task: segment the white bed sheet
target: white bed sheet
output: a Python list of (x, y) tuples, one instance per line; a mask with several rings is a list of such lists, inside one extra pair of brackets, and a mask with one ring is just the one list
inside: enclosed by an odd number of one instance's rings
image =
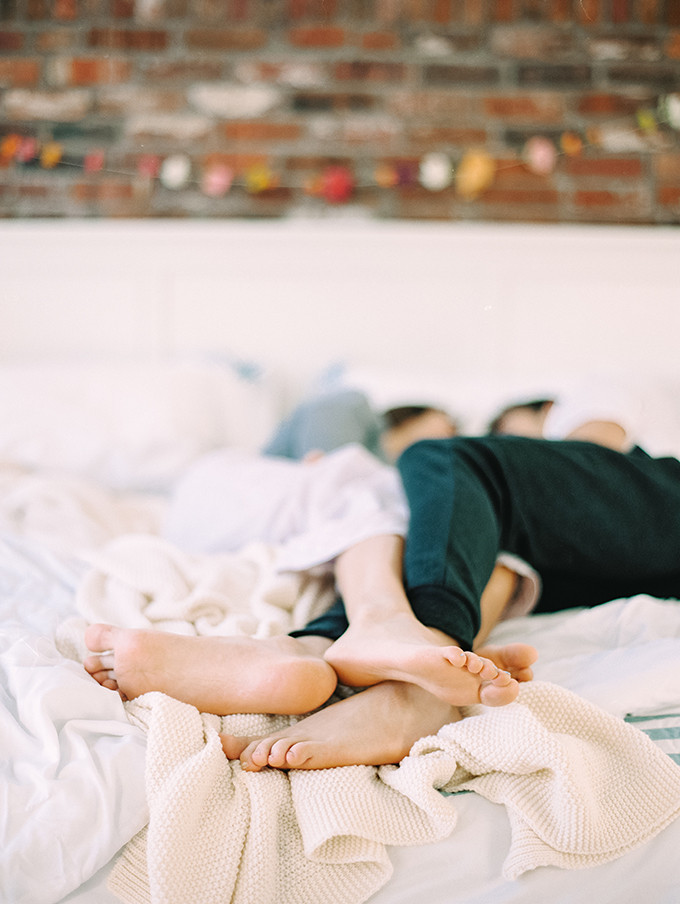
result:
[[(75, 552), (49, 550), (37, 539), (17, 532), (3, 535), (0, 545), (0, 670), (4, 678), (0, 729), (6, 780), (2, 784), (0, 848), (0, 887), (8, 904), (53, 904), (57, 901), (102, 904), (118, 900), (105, 887), (110, 861), (147, 819), (143, 785), (144, 741), (128, 722), (119, 699), (90, 680), (76, 663), (59, 655), (51, 638), (58, 624), (75, 612), (75, 590), (86, 568)], [(542, 868), (511, 882), (501, 879), (501, 868), (511, 841), (506, 811), (472, 793), (454, 798), (460, 819), (450, 839), (419, 848), (392, 848), (390, 853), (395, 869), (391, 881), (371, 898), (371, 904), (410, 904), (421, 896), (437, 904), (526, 904), (544, 900), (567, 904), (591, 896), (603, 904), (646, 898), (656, 904), (676, 904), (680, 870), (676, 853), (680, 840), (680, 820), (673, 823), (651, 842), (611, 863), (581, 872)], [(629, 601), (614, 602), (598, 608), (508, 621), (495, 630), (495, 640), (528, 639), (540, 649), (536, 678), (561, 684), (617, 715), (680, 711), (680, 604), (641, 596)]]

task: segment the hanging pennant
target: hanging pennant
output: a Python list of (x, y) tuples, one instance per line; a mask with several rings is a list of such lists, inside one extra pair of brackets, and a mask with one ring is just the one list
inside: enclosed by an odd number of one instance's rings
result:
[(636, 112), (636, 117), (639, 129), (646, 134), (652, 135), (657, 132), (658, 126), (656, 117), (653, 111), (645, 108), (641, 108)]
[(442, 190), (450, 185), (453, 179), (453, 169), (449, 157), (442, 153), (434, 152), (426, 155), (421, 159), (419, 170), (419, 181), (425, 188), (431, 191), (437, 191)]
[(378, 165), (374, 172), (374, 179), (377, 185), (383, 188), (391, 188), (399, 184), (399, 173), (396, 167), (390, 164), (384, 163)]
[(278, 184), (278, 178), (272, 170), (267, 164), (256, 164), (248, 169), (245, 174), (245, 183), (247, 191), (255, 194), (275, 188)]
[(145, 154), (138, 159), (137, 166), (137, 174), (142, 177), (150, 179), (156, 178), (160, 172), (161, 160), (158, 155)]
[(565, 132), (560, 139), (560, 145), (562, 152), (568, 156), (576, 156), (580, 154), (583, 148), (583, 142), (579, 135), (573, 132)]
[(557, 150), (553, 142), (544, 137), (538, 136), (534, 136), (528, 140), (524, 148), (523, 156), (528, 169), (532, 172), (538, 175), (548, 175), (554, 171), (557, 159)]
[(63, 155), (62, 145), (57, 142), (51, 141), (44, 145), (40, 153), (40, 162), (43, 168), (47, 169), (51, 169), (57, 166), (61, 160)]
[(351, 196), (355, 187), (355, 181), (352, 173), (346, 166), (331, 166), (326, 169), (322, 175), (321, 186), (321, 193), (325, 200), (331, 203), (341, 203), (347, 201)]
[(464, 198), (472, 201), (485, 191), (492, 184), (496, 170), (496, 162), (486, 151), (481, 149), (468, 151), (462, 159), (456, 171), (455, 180), (457, 192)]
[(322, 195), (323, 189), (323, 176), (320, 174), (316, 174), (306, 178), (303, 183), (303, 190), (307, 195), (319, 197)]
[(39, 145), (37, 140), (33, 137), (23, 137), (16, 154), (16, 160), (23, 164), (27, 164), (33, 161), (38, 157), (39, 151)]
[(191, 176), (191, 160), (187, 155), (181, 154), (175, 154), (165, 159), (161, 165), (159, 176), (160, 181), (163, 186), (170, 190), (179, 190), (187, 186)]
[(99, 149), (88, 152), (85, 156), (83, 163), (83, 168), (86, 173), (95, 173), (100, 172), (103, 170), (105, 162), (105, 156), (104, 151)]
[(673, 93), (659, 99), (659, 108), (660, 118), (669, 124), (672, 129), (680, 130), (680, 93)]
[(0, 143), (0, 164), (8, 164), (16, 157), (21, 145), (21, 137), (16, 134), (10, 134), (5, 136)]
[(201, 189), (207, 196), (216, 198), (225, 196), (233, 184), (234, 176), (234, 171), (229, 167), (223, 164), (216, 163), (208, 166), (204, 172), (201, 182)]
[(395, 168), (397, 176), (397, 184), (400, 186), (408, 186), (416, 184), (418, 180), (419, 164), (414, 161), (403, 161), (396, 164)]

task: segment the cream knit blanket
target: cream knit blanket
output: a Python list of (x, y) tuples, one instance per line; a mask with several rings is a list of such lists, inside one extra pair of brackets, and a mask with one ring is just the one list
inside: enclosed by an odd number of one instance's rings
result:
[(392, 871), (385, 845), (420, 844), (446, 838), (456, 827), (456, 803), (439, 792), (470, 789), (506, 806), (512, 829), (511, 847), (503, 868), (506, 879), (543, 865), (582, 869), (612, 860), (657, 834), (680, 813), (680, 769), (640, 731), (556, 685), (537, 682), (523, 686), (518, 702), (498, 709), (470, 708), (465, 719), (443, 727), (436, 736), (421, 739), (399, 766), (358, 766), (312, 771), (247, 773), (223, 756), (217, 733), (256, 734), (279, 729), (285, 722), (281, 717), (233, 716), (221, 720), (159, 694), (149, 694), (128, 705), (129, 717), (148, 731), (147, 785), (150, 819), (148, 827), (131, 841), (113, 870), (109, 887), (128, 904), (219, 904), (361, 904), (388, 880)]
[[(436, 736), (421, 739), (399, 766), (358, 766), (312, 771), (247, 773), (224, 757), (217, 732), (257, 736), (274, 731), (295, 719), (255, 715), (213, 717), (161, 694), (148, 694), (126, 705), (129, 717), (148, 733), (146, 784), (150, 816), (148, 827), (128, 844), (111, 875), (111, 887), (126, 903), (138, 904), (360, 904), (387, 882), (392, 871), (385, 845), (415, 845), (440, 840), (456, 829), (456, 803), (439, 792), (470, 789), (507, 807), (513, 839), (503, 870), (508, 879), (542, 865), (581, 869), (611, 860), (655, 835), (680, 813), (680, 769), (640, 731), (557, 685), (535, 682), (523, 686), (518, 701), (501, 709), (469, 708), (463, 720), (443, 727)], [(256, 545), (238, 555), (202, 557), (185, 555), (157, 537), (129, 536), (118, 539), (93, 555), (92, 568), (79, 589), (79, 609), (87, 619), (197, 633), (268, 634), (292, 629), (329, 601), (329, 587), (310, 576), (277, 573), (271, 549)], [(75, 659), (82, 656), (82, 623), (64, 627), (60, 649)]]

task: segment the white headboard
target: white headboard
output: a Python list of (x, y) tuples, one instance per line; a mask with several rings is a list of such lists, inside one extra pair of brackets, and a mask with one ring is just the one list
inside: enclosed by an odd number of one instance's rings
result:
[(0, 224), (0, 361), (88, 356), (164, 360), (179, 353), (220, 350), (268, 365), (300, 385), (334, 361), (459, 377), (508, 381), (545, 380), (567, 371), (680, 375), (680, 231), (674, 228), (491, 225), (331, 220), (311, 221), (6, 221)]

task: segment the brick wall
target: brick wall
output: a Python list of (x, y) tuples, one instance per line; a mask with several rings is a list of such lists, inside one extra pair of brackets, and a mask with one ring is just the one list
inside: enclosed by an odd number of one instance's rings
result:
[[(0, 0), (0, 214), (5, 217), (269, 217), (358, 213), (384, 218), (569, 222), (680, 223), (680, 0), (347, 0), (21, 0)], [(458, 183), (424, 186), (423, 165), (435, 153), (455, 177), (465, 156), (483, 150), (494, 174), (477, 192), (464, 192)], [(554, 164), (542, 172), (526, 155), (530, 137), (546, 138), (557, 152)], [(675, 112), (668, 123), (669, 98)]]

